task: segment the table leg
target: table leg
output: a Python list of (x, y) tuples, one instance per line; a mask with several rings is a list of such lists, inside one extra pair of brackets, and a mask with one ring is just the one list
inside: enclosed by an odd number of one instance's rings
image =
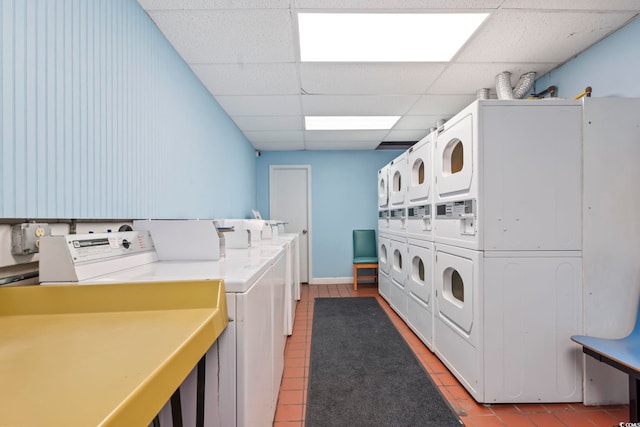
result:
[(630, 419), (629, 421), (634, 423), (639, 421), (640, 407), (640, 399), (639, 401), (640, 393), (640, 379), (634, 377), (630, 375), (629, 378), (629, 409)]
[(204, 427), (205, 384), (206, 362), (206, 352), (198, 363), (197, 368), (197, 385), (196, 408), (196, 427)]
[(180, 388), (178, 387), (171, 397), (170, 401), (171, 403), (171, 409), (172, 415), (173, 427), (183, 427), (182, 409), (181, 405)]

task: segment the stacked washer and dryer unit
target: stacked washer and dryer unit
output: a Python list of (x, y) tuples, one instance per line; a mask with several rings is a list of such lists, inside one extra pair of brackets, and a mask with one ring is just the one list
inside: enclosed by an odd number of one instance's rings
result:
[[(380, 293), (479, 403), (576, 402), (582, 400), (582, 355), (571, 343), (569, 337), (582, 330), (581, 185), (582, 110), (580, 101), (503, 101), (476, 101), (379, 171), (379, 219)], [(388, 205), (383, 205), (386, 188), (388, 192)]]

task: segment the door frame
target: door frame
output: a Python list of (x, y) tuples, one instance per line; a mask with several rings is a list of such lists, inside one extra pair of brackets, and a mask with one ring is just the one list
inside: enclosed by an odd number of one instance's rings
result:
[(311, 165), (297, 165), (269, 165), (269, 218), (272, 219), (272, 198), (271, 198), (273, 187), (273, 177), (276, 170), (302, 169), (306, 170), (307, 176), (307, 257), (307, 283), (311, 285), (312, 281), (312, 232), (311, 187)]

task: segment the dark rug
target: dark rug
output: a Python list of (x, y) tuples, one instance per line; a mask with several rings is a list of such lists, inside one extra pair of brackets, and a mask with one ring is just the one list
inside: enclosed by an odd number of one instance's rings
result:
[(437, 427), (460, 426), (462, 422), (445, 399), (375, 298), (371, 297), (352, 297), (348, 298), (316, 298), (314, 308), (306, 419), (306, 427), (369, 426), (432, 426)]

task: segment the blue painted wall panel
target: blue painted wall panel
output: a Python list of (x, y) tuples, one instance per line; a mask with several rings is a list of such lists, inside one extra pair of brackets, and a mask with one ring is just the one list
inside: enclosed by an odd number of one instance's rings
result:
[(377, 229), (377, 173), (380, 168), (399, 155), (403, 151), (391, 150), (380, 151), (305, 151), (283, 152), (263, 152), (257, 163), (257, 174), (258, 208), (266, 219), (269, 214), (269, 165), (281, 165), (294, 164), (311, 166), (312, 230), (312, 268), (310, 278), (350, 277), (352, 273), (352, 229)]
[(0, 4), (0, 68), (1, 76), (0, 161), (1, 195), (0, 218), (191, 218), (247, 216), (256, 203), (255, 157), (253, 148), (164, 37), (135, 0), (3, 0)]
[(588, 86), (592, 86), (594, 97), (640, 97), (640, 42), (640, 19), (636, 19), (629, 24), (577, 56), (562, 66), (539, 78), (536, 82), (536, 89), (541, 90), (551, 85), (558, 86), (558, 96), (566, 98), (572, 98), (582, 92)]

